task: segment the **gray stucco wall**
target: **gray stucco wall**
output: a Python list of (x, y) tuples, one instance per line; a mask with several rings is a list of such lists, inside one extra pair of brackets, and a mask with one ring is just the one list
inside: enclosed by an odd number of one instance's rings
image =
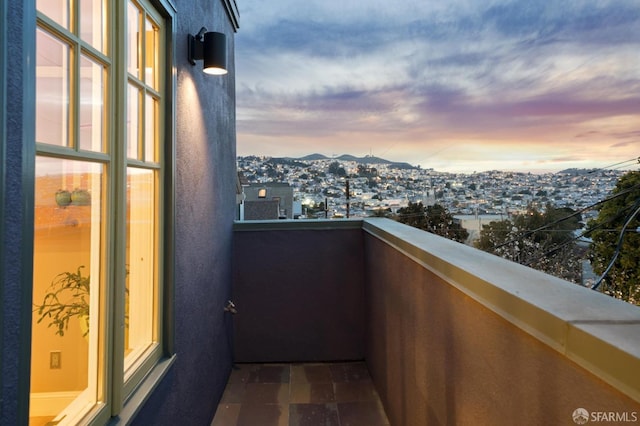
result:
[[(234, 318), (236, 358), (237, 362), (285, 362), (364, 359), (364, 293), (362, 235), (361, 229), (332, 229), (329, 222), (328, 229), (288, 230), (263, 229), (254, 231), (236, 230), (234, 245), (234, 281), (233, 296), (239, 312)], [(238, 227), (247, 223), (238, 223)]]
[(1, 126), (0, 144), (4, 145), (0, 151), (0, 166), (3, 177), (0, 181), (0, 221), (0, 329), (1, 336), (0, 375), (0, 424), (5, 425), (27, 424), (27, 413), (30, 360), (31, 287), (23, 283), (30, 283), (32, 271), (33, 211), (33, 177), (32, 173), (34, 146), (34, 109), (32, 101), (35, 71), (29, 65), (33, 65), (35, 45), (35, 18), (33, 6), (25, 3), (3, 1), (0, 6), (0, 52), (3, 56), (0, 65), (4, 70), (5, 79), (0, 79), (6, 102), (0, 112), (5, 127)]
[[(177, 118), (176, 172), (175, 299), (175, 349), (177, 359), (168, 375), (136, 419), (135, 424), (146, 425), (208, 425), (213, 417), (218, 401), (222, 394), (232, 365), (231, 322), (223, 310), (226, 301), (230, 298), (231, 272), (232, 228), (235, 211), (236, 172), (234, 39), (233, 30), (221, 1), (176, 0), (177, 18), (176, 50), (177, 82), (176, 112)], [(187, 60), (186, 43), (187, 35), (197, 33), (203, 25), (210, 31), (226, 32), (229, 57), (229, 73), (223, 77), (203, 74), (201, 62), (192, 67)]]
[[(386, 242), (368, 234), (365, 238), (365, 258), (367, 274), (367, 341), (366, 360), (390, 421), (395, 426), (416, 426), (450, 424), (511, 425), (573, 425), (572, 414), (576, 408), (585, 408), (592, 412), (640, 413), (640, 405), (550, 347), (490, 310), (458, 289), (442, 277), (462, 279), (463, 275), (452, 266), (446, 270), (428, 269)], [(471, 249), (461, 246), (460, 252), (469, 253)], [(434, 253), (441, 248), (433, 244)], [(453, 249), (452, 242), (443, 239)]]

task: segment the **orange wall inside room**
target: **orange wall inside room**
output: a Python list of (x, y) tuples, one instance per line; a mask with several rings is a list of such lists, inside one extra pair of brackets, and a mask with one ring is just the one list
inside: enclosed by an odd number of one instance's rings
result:
[[(39, 178), (35, 214), (36, 218), (34, 243), (33, 320), (31, 368), (31, 393), (46, 392), (81, 391), (87, 387), (88, 377), (88, 338), (84, 337), (78, 319), (72, 319), (63, 337), (56, 334), (56, 326), (48, 327), (50, 321), (46, 317), (40, 323), (36, 305), (41, 304), (47, 289), (55, 277), (62, 272), (76, 272), (79, 266), (84, 265), (82, 276), (90, 275), (91, 206), (76, 206), (58, 207), (55, 202), (55, 191), (42, 191), (43, 187), (51, 186), (42, 181), (50, 178)], [(61, 355), (61, 369), (50, 369), (50, 355), (51, 351), (59, 351)]]

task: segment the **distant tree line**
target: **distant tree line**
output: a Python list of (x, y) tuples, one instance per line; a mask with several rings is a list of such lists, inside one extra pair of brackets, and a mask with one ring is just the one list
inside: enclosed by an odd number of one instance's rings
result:
[(345, 177), (347, 173), (346, 174), (346, 170), (342, 167), (340, 163), (336, 161), (337, 162), (333, 162), (329, 165), (328, 172), (340, 177)]
[(549, 203), (542, 212), (530, 206), (524, 214), (516, 215), (507, 220), (495, 221), (483, 226), (479, 238), (475, 243), (475, 247), (482, 250), (567, 280), (576, 283), (580, 283), (582, 278), (582, 260), (585, 256), (586, 250), (577, 245), (574, 231), (581, 228), (581, 215), (568, 208), (556, 208)]
[(431, 206), (424, 206), (422, 202), (414, 203), (410, 202), (408, 206), (403, 208), (398, 209), (397, 214), (391, 217), (397, 221), (458, 242), (464, 242), (469, 236), (468, 231), (461, 226), (453, 217), (443, 205), (436, 204)]
[[(530, 205), (525, 213), (513, 216), (506, 220), (492, 222), (482, 226), (479, 238), (473, 245), (479, 249), (575, 283), (582, 283), (583, 260), (589, 259), (594, 271), (598, 276), (595, 282), (585, 284), (603, 293), (636, 305), (640, 305), (640, 171), (633, 171), (621, 176), (611, 196), (596, 205), (598, 216), (587, 223), (587, 230), (583, 233), (577, 232), (584, 226), (581, 213), (568, 208), (557, 208), (548, 202), (542, 212)], [(399, 209), (395, 215), (388, 210), (378, 210), (373, 216), (389, 217), (402, 223), (460, 242), (467, 240), (468, 233), (442, 205), (424, 206), (421, 202), (411, 203), (407, 207)], [(584, 237), (591, 238), (591, 243), (585, 243)]]

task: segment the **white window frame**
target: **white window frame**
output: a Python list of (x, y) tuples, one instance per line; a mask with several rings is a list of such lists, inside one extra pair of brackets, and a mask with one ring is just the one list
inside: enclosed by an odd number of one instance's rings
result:
[[(156, 273), (160, 279), (156, 305), (154, 309), (157, 325), (154, 335), (157, 342), (141, 354), (140, 361), (133, 364), (128, 372), (124, 371), (124, 330), (116, 319), (124, 317), (124, 286), (117, 283), (125, 279), (125, 271), (114, 272), (125, 260), (123, 241), (126, 224), (126, 178), (127, 164), (135, 166), (135, 162), (127, 161), (125, 150), (115, 146), (114, 140), (125, 140), (126, 124), (122, 121), (112, 125), (105, 123), (105, 146), (102, 152), (80, 152), (72, 147), (63, 147), (36, 143), (36, 155), (97, 162), (110, 167), (103, 187), (109, 188), (104, 197), (104, 209), (109, 210), (108, 223), (96, 231), (110, 236), (102, 241), (102, 275), (106, 288), (101, 294), (92, 291), (91, 298), (104, 297), (100, 300), (101, 316), (91, 316), (92, 326), (99, 327), (99, 321), (103, 322), (101, 333), (107, 333), (100, 351), (90, 355), (90, 365), (103, 365), (101, 374), (103, 401), (84, 411), (83, 416), (67, 419), (69, 423), (104, 424), (115, 415), (123, 423), (132, 418), (174, 362), (172, 302), (173, 298), (174, 251), (175, 137), (175, 110), (174, 105), (176, 82), (174, 43), (176, 36), (176, 9), (171, 0), (135, 0), (143, 5), (164, 29), (164, 37), (159, 40), (159, 84), (163, 84), (160, 109), (164, 110), (158, 131), (163, 141), (158, 148), (162, 170), (155, 182), (156, 193), (164, 194), (160, 201), (160, 211), (156, 213), (159, 227), (158, 238), (162, 242), (156, 252)], [(127, 72), (123, 37), (115, 31), (123, 24), (115, 20), (125, 20), (128, 1), (108, 1), (106, 48), (111, 68), (106, 79), (109, 87), (105, 115), (116, 118), (115, 110), (122, 111), (126, 103)], [(59, 31), (60, 27), (38, 12), (38, 28)], [(69, 412), (90, 398), (82, 393), (69, 408)], [(98, 339), (98, 333), (91, 333), (93, 339)], [(98, 52), (89, 46), (82, 49)], [(70, 102), (78, 102), (77, 97)]]

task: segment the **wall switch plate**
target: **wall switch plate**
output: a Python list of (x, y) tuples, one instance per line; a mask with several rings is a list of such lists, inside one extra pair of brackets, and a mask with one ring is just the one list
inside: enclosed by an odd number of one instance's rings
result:
[(50, 369), (61, 369), (61, 352), (59, 351), (51, 351), (50, 354)]

